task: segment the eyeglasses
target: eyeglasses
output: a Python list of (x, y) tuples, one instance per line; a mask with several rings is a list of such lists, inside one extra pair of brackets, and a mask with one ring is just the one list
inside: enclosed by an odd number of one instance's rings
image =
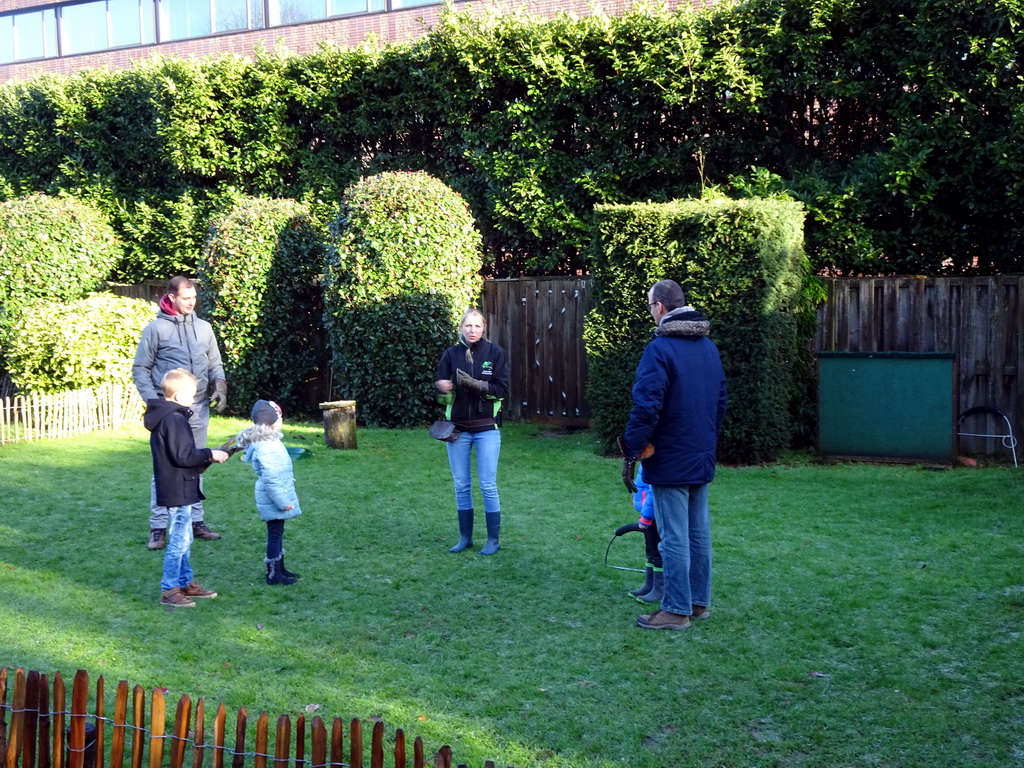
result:
[(649, 303), (649, 307), (651, 307), (655, 306), (660, 303), (662, 302), (657, 302)]

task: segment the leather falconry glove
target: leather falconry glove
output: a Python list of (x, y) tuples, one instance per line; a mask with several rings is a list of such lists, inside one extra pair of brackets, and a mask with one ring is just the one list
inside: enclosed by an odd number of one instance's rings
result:
[(227, 382), (224, 380), (216, 380), (214, 384), (215, 391), (211, 400), (211, 404), (218, 414), (222, 414), (228, 405), (227, 394)]
[(489, 386), (487, 382), (480, 380), (474, 378), (460, 368), (457, 373), (458, 384), (464, 388), (480, 396), (486, 396), (489, 392)]
[(636, 464), (638, 460), (646, 459), (654, 453), (654, 447), (651, 443), (646, 446), (639, 456), (629, 456), (625, 449), (625, 445), (623, 436), (618, 436), (617, 441), (620, 452), (623, 454), (622, 477), (625, 486), (630, 493), (634, 494), (638, 491), (634, 481), (636, 469)]

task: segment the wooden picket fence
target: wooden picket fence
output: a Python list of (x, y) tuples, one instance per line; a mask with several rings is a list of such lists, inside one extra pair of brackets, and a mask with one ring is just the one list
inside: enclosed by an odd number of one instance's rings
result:
[(22, 441), (62, 438), (77, 434), (105, 429), (116, 429), (127, 423), (141, 421), (145, 406), (135, 387), (113, 383), (94, 388), (48, 394), (29, 394), (0, 397), (0, 445)]
[[(66, 709), (66, 687), (59, 672), (54, 675), (52, 689), (45, 674), (21, 669), (0, 668), (0, 759), (4, 759), (3, 768), (125, 768), (126, 761), (130, 768), (183, 768), (190, 753), (192, 768), (202, 768), (209, 758), (211, 768), (268, 768), (287, 768), (294, 759), (294, 768), (364, 768), (363, 724), (356, 718), (348, 723), (347, 761), (344, 741), (346, 724), (336, 716), (329, 728), (318, 715), (307, 724), (304, 714), (296, 716), (294, 730), (291, 716), (278, 716), (271, 745), (270, 723), (266, 711), (256, 717), (254, 742), (251, 751), (246, 742), (250, 719), (244, 706), (236, 713), (233, 745), (228, 745), (227, 714), (222, 702), (212, 718), (212, 732), (207, 733), (204, 700), (182, 695), (178, 702), (169, 733), (164, 690), (155, 687), (150, 694), (149, 724), (146, 728), (146, 692), (121, 680), (117, 686), (112, 717), (106, 717), (104, 677), (97, 678), (92, 714), (89, 710), (89, 682), (87, 672), (79, 669), (73, 680), (70, 710)], [(412, 768), (452, 768), (452, 749), (443, 745), (428, 763), (421, 738), (415, 738), (412, 748)], [(370, 735), (369, 768), (382, 768), (386, 764), (385, 729), (383, 722), (375, 721)], [(392, 751), (394, 768), (409, 768), (404, 731), (396, 729)], [(9, 705), (6, 697), (13, 676), (13, 693)], [(485, 761), (485, 768), (495, 768), (493, 761)]]

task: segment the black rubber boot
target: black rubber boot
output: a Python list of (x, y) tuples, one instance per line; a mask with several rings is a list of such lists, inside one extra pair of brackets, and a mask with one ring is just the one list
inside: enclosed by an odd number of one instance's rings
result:
[(629, 590), (628, 594), (635, 598), (638, 598), (650, 591), (653, 581), (653, 567), (649, 562), (645, 569), (645, 581), (641, 586), (633, 590)]
[(287, 570), (284, 559), (285, 552), (283, 550), (281, 553), (279, 565), (281, 574), (287, 577), (292, 578), (297, 580), (301, 578), (301, 574)]
[(635, 598), (640, 602), (647, 603), (653, 603), (660, 602), (664, 594), (664, 581), (663, 570), (660, 568), (653, 568), (652, 588), (644, 595), (639, 595)]
[(485, 518), (487, 530), (487, 540), (484, 546), (480, 551), (480, 555), (491, 555), (497, 552), (500, 548), (499, 542), (501, 513), (500, 512), (486, 513)]
[(282, 559), (280, 555), (278, 558), (272, 560), (264, 558), (267, 568), (266, 583), (269, 585), (294, 585), (297, 581), (297, 579), (287, 576), (282, 572), (280, 567)]
[(450, 554), (460, 552), (472, 546), (472, 536), (474, 517), (474, 509), (460, 510), (458, 512), (458, 518), (460, 537), (458, 543), (449, 549)]

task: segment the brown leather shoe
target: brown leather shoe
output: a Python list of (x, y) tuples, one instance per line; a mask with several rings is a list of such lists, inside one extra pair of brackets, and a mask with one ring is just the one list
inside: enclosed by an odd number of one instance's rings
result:
[(166, 545), (166, 529), (151, 529), (150, 537), (146, 547), (150, 550), (155, 550), (164, 549)]
[(692, 614), (690, 617), (691, 621), (699, 621), (709, 619), (711, 616), (710, 612), (707, 606), (703, 606), (695, 604), (692, 604)]
[(636, 622), (639, 627), (644, 629), (661, 630), (683, 630), (687, 629), (691, 626), (689, 616), (681, 615), (662, 610), (658, 610), (651, 614), (643, 615), (637, 617)]
[(180, 588), (175, 587), (171, 589), (163, 591), (160, 604), (171, 607), (194, 607), (196, 602), (185, 596)]
[(221, 534), (215, 533), (202, 521), (192, 522), (193, 537), (197, 539), (210, 540), (217, 540), (221, 538)]
[(215, 598), (219, 595), (217, 592), (204, 588), (193, 579), (187, 586), (181, 589), (182, 593), (189, 598)]

